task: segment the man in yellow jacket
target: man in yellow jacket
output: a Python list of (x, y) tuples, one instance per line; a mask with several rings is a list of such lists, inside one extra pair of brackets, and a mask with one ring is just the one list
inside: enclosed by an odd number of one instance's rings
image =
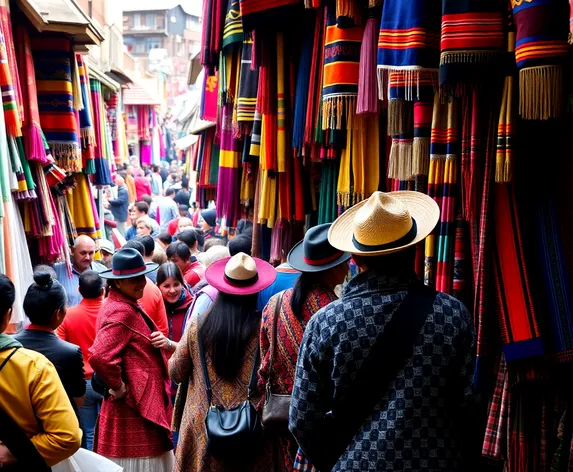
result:
[[(82, 435), (76, 415), (54, 367), (42, 354), (22, 348), (20, 343), (4, 333), (8, 325), (15, 297), (14, 284), (4, 275), (0, 273), (0, 367), (0, 410), (11, 418), (28, 438), (48, 466), (51, 467), (73, 455), (80, 447)], [(0, 468), (15, 465), (24, 458), (16, 458), (6, 444), (0, 443)], [(3, 432), (0, 424), (0, 438)]]

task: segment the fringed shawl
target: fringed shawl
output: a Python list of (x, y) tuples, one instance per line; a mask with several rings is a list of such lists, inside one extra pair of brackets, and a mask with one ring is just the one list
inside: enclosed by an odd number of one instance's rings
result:
[(440, 68), (440, 85), (445, 88), (448, 93), (460, 94), (459, 86), (487, 82), (495, 72), (503, 56), (505, 46), (504, 35), (504, 3), (497, 0), (443, 0), (442, 13)]
[(237, 102), (237, 119), (240, 129), (242, 124), (246, 126), (245, 130), (250, 130), (255, 117), (255, 112), (257, 100), (258, 80), (258, 70), (253, 69), (251, 64), (253, 51), (253, 41), (250, 39), (246, 39), (243, 43), (240, 72), (238, 97)]
[(69, 206), (72, 219), (75, 225), (76, 231), (78, 235), (84, 234), (94, 239), (101, 238), (101, 232), (99, 226), (99, 221), (96, 221), (96, 217), (95, 206), (87, 177), (81, 173), (76, 173), (74, 176), (77, 185), (74, 189), (66, 193), (66, 198)]
[(35, 67), (41, 125), (52, 153), (59, 165), (67, 171), (78, 172), (82, 170), (82, 165), (79, 130), (73, 105), (72, 66), (70, 56), (70, 40), (62, 36), (43, 36), (32, 38), (32, 47)]
[(516, 59), (519, 72), (519, 93), (520, 97), (519, 114), (525, 119), (548, 119), (562, 116), (565, 106), (563, 68), (568, 56), (568, 45), (567, 4), (559, 0), (512, 1), (514, 19), (516, 27)]
[(363, 27), (339, 28), (336, 22), (336, 12), (333, 6), (327, 6), (327, 21), (325, 34), (324, 57), (324, 71), (322, 95), (322, 129), (346, 129), (356, 111), (356, 101), (358, 94), (358, 86), (360, 59), (360, 49), (363, 36)]
[(222, 50), (234, 44), (240, 44), (243, 40), (243, 30), (240, 11), (239, 0), (229, 0), (224, 25), (223, 33)]

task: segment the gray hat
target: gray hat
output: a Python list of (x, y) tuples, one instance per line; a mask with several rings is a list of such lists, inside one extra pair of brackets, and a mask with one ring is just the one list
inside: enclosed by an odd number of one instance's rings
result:
[(99, 248), (113, 255), (115, 253), (115, 249), (114, 244), (110, 241), (106, 239), (101, 239), (97, 242), (99, 243)]

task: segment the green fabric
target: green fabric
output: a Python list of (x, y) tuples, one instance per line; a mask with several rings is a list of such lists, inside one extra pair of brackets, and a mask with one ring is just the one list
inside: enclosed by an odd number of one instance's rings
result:
[(336, 219), (337, 215), (337, 188), (339, 161), (337, 160), (325, 160), (322, 166), (319, 201), (318, 224), (332, 223)]
[(24, 174), (28, 189), (33, 191), (36, 187), (36, 186), (31, 173), (30, 167), (25, 155), (25, 152), (22, 138), (18, 137), (16, 140), (19, 152), (21, 164)]
[(22, 347), (21, 343), (19, 342), (11, 336), (2, 333), (1, 335), (0, 333), (0, 351), (3, 351), (9, 349), (18, 347)]
[(210, 161), (209, 186), (217, 186), (218, 179), (219, 167), (220, 147), (213, 143), (212, 148), (212, 153)]

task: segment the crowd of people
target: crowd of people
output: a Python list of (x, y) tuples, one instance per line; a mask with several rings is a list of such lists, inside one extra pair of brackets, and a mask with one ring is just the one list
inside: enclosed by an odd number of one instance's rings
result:
[[(44, 470), (72, 457), (82, 447), (104, 457), (127, 472), (394, 470), (435, 471), (471, 470), (463, 467), (464, 434), (473, 400), (473, 322), (466, 308), (453, 297), (425, 289), (414, 273), (415, 246), (433, 230), (440, 213), (432, 199), (416, 192), (376, 193), (340, 216), (334, 223), (311, 227), (278, 268), (251, 255), (253, 223), (242, 221), (235, 236), (229, 240), (218, 233), (216, 209), (201, 210), (191, 202), (187, 182), (175, 169), (151, 168), (147, 177), (137, 166), (129, 166), (116, 176), (117, 193), (106, 200), (113, 215), (106, 221), (125, 238), (117, 248), (117, 237), (97, 242), (79, 235), (71, 249), (72, 270), (63, 263), (35, 268), (34, 280), (22, 304), (30, 323), (21, 333), (6, 335), (15, 298), (13, 283), (0, 274), (0, 342), (0, 419), (8, 418), (10, 434), (31, 447), (17, 447), (6, 438), (7, 427), (0, 426), (0, 467), (9, 470)], [(357, 266), (359, 274), (350, 279), (349, 261)]]

